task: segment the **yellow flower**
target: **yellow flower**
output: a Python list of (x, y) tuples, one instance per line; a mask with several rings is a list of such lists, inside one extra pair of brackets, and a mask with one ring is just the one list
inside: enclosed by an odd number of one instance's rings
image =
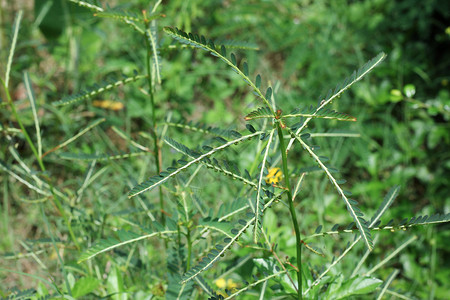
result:
[(220, 289), (224, 289), (226, 286), (226, 280), (224, 278), (220, 278), (215, 281), (216, 286)]
[(270, 168), (268, 173), (266, 177), (266, 182), (269, 184), (276, 184), (280, 182), (282, 178), (283, 174), (280, 168)]
[(102, 108), (116, 111), (120, 110), (124, 108), (124, 104), (120, 102), (111, 100), (94, 100), (93, 102), (93, 106)]
[(232, 290), (236, 288), (237, 288), (237, 284), (235, 283), (234, 283), (232, 279), (228, 279), (227, 282), (227, 289)]
[(233, 290), (233, 289), (237, 288), (237, 284), (231, 279), (225, 280), (224, 278), (220, 278), (215, 281), (216, 286), (220, 289), (225, 289), (225, 288), (229, 290)]

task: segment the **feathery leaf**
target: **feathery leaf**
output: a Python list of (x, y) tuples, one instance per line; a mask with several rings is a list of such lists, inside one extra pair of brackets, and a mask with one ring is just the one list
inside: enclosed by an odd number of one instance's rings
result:
[(112, 81), (108, 83), (106, 83), (102, 86), (95, 86), (88, 88), (88, 90), (66, 97), (60, 100), (56, 101), (51, 104), (58, 106), (66, 105), (78, 102), (87, 99), (89, 99), (103, 92), (110, 90), (119, 86), (127, 84), (138, 80), (147, 77), (146, 75), (134, 75), (136, 76), (130, 77), (124, 76), (124, 79)]
[(331, 183), (333, 184), (344, 201), (350, 214), (354, 220), (356, 225), (359, 230), (361, 237), (369, 250), (372, 250), (373, 246), (373, 242), (367, 222), (363, 217), (363, 215), (357, 205), (357, 202), (351, 199), (348, 199), (346, 194), (337, 182), (331, 173), (330, 168), (326, 166), (308, 145), (304, 142), (302, 138), (297, 135), (288, 128), (289, 133), (298, 141), (299, 141), (302, 146), (316, 161), (320, 167), (324, 170), (328, 177)]
[[(261, 91), (253, 82), (248, 75), (248, 67), (247, 63), (244, 63), (242, 71), (236, 64), (236, 57), (232, 53), (231, 55), (230, 60), (219, 52), (220, 48), (217, 48), (211, 40), (206, 41), (206, 38), (203, 37), (199, 38), (198, 35), (188, 34), (176, 28), (165, 27), (164, 31), (172, 37), (180, 42), (206, 51), (210, 53), (210, 54), (219, 58), (234, 70), (253, 90), (256, 95), (261, 98), (267, 107), (270, 107), (270, 102), (267, 97), (263, 95)], [(276, 114), (273, 112), (274, 116)]]
[(260, 168), (260, 172), (258, 182), (256, 199), (255, 200), (255, 218), (256, 220), (253, 232), (253, 239), (254, 243), (257, 243), (258, 235), (258, 229), (262, 223), (261, 218), (262, 218), (261, 213), (261, 195), (262, 183), (265, 182), (264, 177), (265, 179), (265, 175), (263, 171), (265, 170), (265, 166), (270, 148), (270, 146), (273, 140), (275, 130), (273, 129), (270, 133), (269, 139), (265, 148), (265, 151), (263, 159)]
[[(255, 223), (256, 219), (257, 218), (253, 217), (248, 220), (244, 220), (246, 223), (239, 230), (237, 229), (233, 230), (233, 237), (231, 238), (228, 237), (224, 239), (225, 244), (219, 246), (221, 247), (216, 247), (216, 251), (214, 251), (214, 254), (204, 257), (202, 261), (196, 266), (189, 270), (184, 274), (182, 283), (185, 283), (193, 279), (199, 275), (204, 271), (210, 268), (214, 262), (224, 255), (226, 251), (230, 248), (249, 227)], [(273, 202), (281, 197), (281, 194), (273, 196), (270, 200), (269, 199), (262, 209), (262, 213), (266, 209), (271, 206)]]
[[(205, 159), (217, 152), (237, 143), (244, 141), (262, 133), (263, 132), (256, 132), (249, 135), (244, 136), (223, 144), (217, 147), (210, 150), (203, 154), (191, 152), (191, 156), (195, 158), (189, 162), (184, 163), (181, 167), (173, 169), (173, 168), (168, 169), (167, 172), (163, 172), (156, 176), (151, 177), (146, 181), (134, 187), (129, 193), (129, 198), (133, 197), (139, 194), (152, 189), (158, 186), (179, 173), (192, 165)], [(166, 141), (169, 145), (174, 144), (174, 141), (166, 137)]]
[[(334, 93), (330, 91), (325, 99), (322, 100), (312, 115), (316, 115), (325, 106), (341, 95), (345, 90), (349, 88), (355, 83), (361, 79), (378, 65), (385, 59), (386, 55), (385, 53), (381, 53), (361, 67), (358, 71), (353, 73), (350, 77), (346, 78), (343, 82), (336, 87)], [(307, 125), (312, 118), (313, 117), (308, 117), (303, 123), (295, 132), (298, 135)], [(292, 137), (289, 142), (287, 147), (287, 151), (289, 151), (296, 137)]]
[(84, 7), (96, 12), (102, 12), (104, 11), (99, 1), (97, 0), (83, 0), (85, 1), (79, 0), (68, 0), (82, 7)]
[(100, 241), (93, 246), (82, 253), (78, 261), (78, 263), (88, 260), (92, 258), (101, 253), (109, 251), (121, 246), (132, 243), (155, 236), (163, 234), (175, 234), (178, 232), (175, 230), (166, 230), (162, 231), (158, 231), (148, 234), (140, 235), (136, 233), (128, 231), (117, 231), (118, 238), (111, 237)]
[(389, 191), (384, 198), (383, 202), (382, 203), (378, 209), (371, 219), (369, 226), (369, 227), (373, 227), (375, 224), (387, 210), (391, 205), (398, 195), (400, 190), (400, 186), (393, 186)]
[(256, 119), (265, 118), (274, 118), (274, 117), (270, 108), (266, 107), (261, 107), (251, 112), (245, 116), (245, 120), (247, 121)]
[(97, 160), (101, 161), (105, 160), (109, 160), (124, 159), (137, 156), (149, 155), (151, 153), (147, 151), (142, 151), (138, 152), (123, 153), (111, 154), (94, 154), (78, 153), (74, 153), (64, 152), (59, 154), (59, 157), (63, 159), (72, 160)]
[(159, 55), (159, 46), (157, 38), (156, 30), (154, 26), (151, 26), (151, 28), (146, 30), (145, 33), (148, 42), (151, 47), (152, 51), (152, 53), (153, 65), (155, 70), (157, 83), (160, 84), (161, 82), (161, 74), (160, 76), (161, 68), (161, 59)]
[(224, 129), (203, 125), (205, 124), (197, 123), (180, 121), (178, 122), (170, 122), (162, 123), (162, 125), (166, 125), (174, 127), (183, 128), (188, 130), (195, 131), (225, 138), (227, 139), (238, 138), (242, 136), (240, 133), (234, 130)]
[(332, 110), (326, 109), (317, 110), (313, 107), (311, 106), (301, 109), (296, 109), (289, 114), (284, 115), (281, 117), (286, 118), (298, 117), (315, 118), (332, 119), (340, 121), (356, 121), (356, 118), (346, 114)]

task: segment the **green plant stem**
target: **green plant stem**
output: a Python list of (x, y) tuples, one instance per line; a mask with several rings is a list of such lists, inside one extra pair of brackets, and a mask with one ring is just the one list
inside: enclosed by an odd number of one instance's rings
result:
[[(19, 125), (24, 136), (38, 162), (40, 168), (42, 172), (45, 172), (46, 170), (41, 157), (39, 155), (37, 150), (34, 145), (19, 116), (17, 112), (13, 101), (10, 95), (9, 90), (4, 81), (1, 78), (2, 83), (5, 91), (9, 106), (11, 107), (11, 111)], [(48, 181), (49, 187), (53, 197), (52, 196), (53, 201), (64, 220), (68, 228), (69, 234), (77, 249), (80, 249), (79, 245), (74, 234), (69, 220), (66, 215), (62, 206), (61, 202), (55, 192), (51, 181)]]
[(187, 233), (186, 237), (187, 239), (188, 253), (187, 258), (186, 271), (190, 270), (191, 267), (190, 267), (192, 252), (191, 232), (190, 230), (189, 223), (187, 226)]
[[(152, 128), (151, 132), (153, 137), (154, 149), (154, 156), (156, 164), (157, 173), (159, 174), (161, 171), (162, 163), (161, 152), (158, 145), (157, 129), (156, 116), (156, 110), (154, 98), (153, 87), (152, 71), (151, 66), (151, 46), (147, 38), (145, 38), (147, 50), (147, 57), (146, 62), (147, 72), (148, 76), (147, 76), (149, 88), (149, 96), (151, 104), (152, 114), (152, 125), (151, 123)], [(165, 225), (164, 202), (162, 188), (163, 187), (159, 186), (159, 197), (161, 217), (161, 221), (163, 226)], [(150, 31), (149, 27), (146, 31)], [(146, 25), (149, 26), (149, 23)]]
[(282, 159), (283, 172), (286, 186), (290, 213), (294, 228), (296, 237), (297, 259), (297, 265), (298, 269), (297, 273), (298, 285), (298, 290), (297, 299), (302, 299), (302, 264), (301, 260), (302, 256), (302, 250), (301, 235), (298, 223), (292, 195), (290, 186), (288, 169), (287, 167), (287, 163), (286, 146), (284, 141), (282, 129), (281, 128), (279, 122), (276, 123), (280, 144), (280, 148)]

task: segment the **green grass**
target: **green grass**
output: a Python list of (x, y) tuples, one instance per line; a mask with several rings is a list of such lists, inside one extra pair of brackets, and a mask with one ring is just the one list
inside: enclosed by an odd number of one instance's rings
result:
[[(397, 4), (386, 0), (326, 3), (303, 1), (264, 2), (172, 1), (157, 4), (138, 1), (124, 2), (110, 15), (66, 1), (58, 2), (37, 1), (35, 7), (2, 6), (0, 77), (5, 84), (0, 88), (0, 179), (1, 192), (0, 215), (0, 297), (35, 299), (48, 295), (52, 297), (135, 299), (204, 299), (239, 293), (238, 299), (301, 299), (296, 286), (301, 282), (304, 299), (373, 299), (378, 297), (408, 299), (446, 299), (449, 267), (443, 263), (447, 252), (450, 160), (448, 62), (437, 49), (445, 44), (449, 36), (438, 1), (423, 3), (412, 0)], [(308, 119), (331, 89), (381, 51), (389, 54), (385, 60), (326, 107), (356, 118), (341, 122), (343, 116), (328, 112), (322, 116), (334, 117)], [(216, 47), (199, 43), (168, 27), (213, 38)], [(268, 168), (278, 167), (285, 177), (273, 187), (265, 183)], [(309, 123), (297, 135), (288, 131), (303, 119)], [(353, 221), (360, 221), (359, 209), (368, 223), (346, 226)], [(187, 169), (181, 172), (171, 169), (162, 177), (154, 176), (170, 167)], [(107, 101), (119, 106), (118, 110), (99, 105)], [(412, 217), (436, 215), (440, 217), (410, 221)], [(286, 157), (284, 151), (293, 137), (295, 142)], [(284, 118), (297, 107), (296, 117)], [(23, 16), (19, 23), (17, 11), (22, 7)], [(381, 225), (374, 223), (373, 216), (380, 217)], [(221, 258), (222, 246), (227, 250)]]

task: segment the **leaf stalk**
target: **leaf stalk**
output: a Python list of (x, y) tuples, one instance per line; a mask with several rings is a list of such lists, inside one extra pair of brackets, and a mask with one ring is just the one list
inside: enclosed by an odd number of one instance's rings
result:
[[(146, 37), (145, 39), (147, 51), (146, 67), (148, 76), (147, 77), (149, 89), (149, 96), (151, 105), (152, 115), (152, 128), (151, 133), (153, 138), (154, 154), (153, 152), (156, 165), (156, 169), (158, 174), (161, 172), (162, 166), (162, 158), (157, 134), (156, 111), (153, 89), (154, 90), (152, 74), (151, 61), (151, 56), (152, 48), (148, 38)], [(165, 226), (164, 202), (162, 188), (160, 185), (159, 190), (159, 200), (161, 215), (161, 221), (163, 226)], [(146, 22), (147, 28), (146, 35), (151, 35), (150, 22)]]

